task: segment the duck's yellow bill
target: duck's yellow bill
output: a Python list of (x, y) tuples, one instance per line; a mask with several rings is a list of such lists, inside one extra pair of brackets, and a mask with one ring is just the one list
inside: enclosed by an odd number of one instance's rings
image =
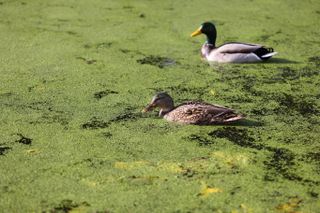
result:
[(191, 37), (194, 37), (198, 35), (202, 34), (201, 29), (200, 27), (199, 29), (198, 29), (191, 34)]

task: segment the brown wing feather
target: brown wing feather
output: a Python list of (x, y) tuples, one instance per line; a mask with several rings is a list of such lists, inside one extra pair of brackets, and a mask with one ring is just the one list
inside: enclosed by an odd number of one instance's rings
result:
[(190, 101), (176, 107), (175, 109), (168, 113), (165, 117), (168, 120), (182, 123), (197, 124), (202, 124), (202, 125), (218, 123), (223, 123), (229, 119), (238, 116), (233, 110), (228, 108), (212, 104), (195, 101)]
[(235, 42), (230, 42), (232, 43), (227, 43), (220, 46), (215, 50), (221, 53), (251, 53), (258, 49), (262, 47), (262, 45), (254, 44), (241, 43)]

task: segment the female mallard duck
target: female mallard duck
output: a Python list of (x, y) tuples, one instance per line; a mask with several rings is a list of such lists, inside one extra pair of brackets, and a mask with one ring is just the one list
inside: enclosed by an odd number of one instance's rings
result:
[(174, 107), (173, 99), (165, 92), (162, 92), (157, 94), (152, 98), (151, 102), (142, 112), (147, 112), (152, 110), (157, 107), (161, 108), (160, 109), (159, 116), (164, 118), (169, 121), (181, 123), (186, 124), (207, 125), (214, 124), (224, 124), (236, 121), (241, 119), (245, 116), (235, 113), (234, 110), (224, 107), (207, 103), (195, 101), (190, 101)]
[(220, 46), (216, 47), (215, 45), (217, 32), (216, 31), (215, 25), (209, 22), (205, 22), (196, 31), (191, 34), (191, 37), (193, 37), (204, 33), (207, 37), (207, 41), (203, 45), (201, 49), (201, 56), (209, 62), (230, 63), (236, 63), (257, 62), (264, 61), (268, 59), (277, 54), (277, 52), (274, 52), (272, 48), (267, 48), (261, 45), (257, 44), (251, 44), (235, 42), (226, 43)]

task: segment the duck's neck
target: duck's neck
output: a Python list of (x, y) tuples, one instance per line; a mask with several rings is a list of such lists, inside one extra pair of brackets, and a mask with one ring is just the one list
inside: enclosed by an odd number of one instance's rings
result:
[(216, 35), (217, 37), (216, 32), (217, 31), (213, 31), (211, 32), (210, 32), (206, 34), (207, 38), (207, 42), (206, 43), (213, 47), (215, 47), (216, 39)]
[(169, 112), (173, 110), (174, 106), (172, 104), (172, 106), (164, 108), (161, 108), (159, 112), (159, 117), (162, 117)]

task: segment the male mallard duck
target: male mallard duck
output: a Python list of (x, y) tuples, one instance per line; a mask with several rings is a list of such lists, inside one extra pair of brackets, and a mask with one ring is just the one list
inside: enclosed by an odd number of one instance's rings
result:
[(224, 107), (207, 103), (195, 101), (190, 101), (174, 107), (173, 99), (165, 92), (162, 92), (157, 94), (152, 98), (151, 103), (142, 111), (147, 112), (152, 110), (157, 107), (161, 108), (160, 109), (159, 116), (164, 118), (169, 121), (181, 123), (186, 124), (207, 125), (214, 124), (223, 124), (233, 122), (241, 119), (245, 116), (235, 113), (234, 110)]
[(258, 62), (267, 60), (278, 53), (274, 52), (272, 48), (267, 48), (261, 45), (257, 44), (251, 44), (235, 42), (226, 43), (220, 46), (216, 47), (215, 45), (217, 32), (216, 31), (215, 25), (209, 22), (204, 22), (196, 31), (191, 34), (191, 37), (193, 37), (204, 33), (207, 37), (207, 41), (203, 45), (201, 49), (201, 56), (209, 62), (232, 63)]

